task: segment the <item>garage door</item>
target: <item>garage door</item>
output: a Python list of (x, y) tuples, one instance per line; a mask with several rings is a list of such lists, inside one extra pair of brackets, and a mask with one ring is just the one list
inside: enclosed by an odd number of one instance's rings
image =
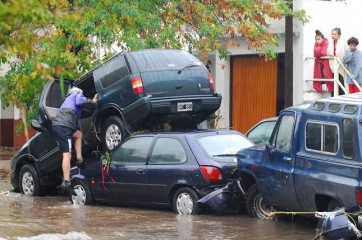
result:
[(276, 115), (277, 83), (277, 71), (278, 69), (277, 60), (273, 60), (265, 61), (265, 59), (256, 55), (250, 55), (246, 56), (242, 56), (232, 57), (231, 84), (231, 126), (235, 129), (243, 133), (244, 133), (252, 126), (261, 119), (274, 116)]

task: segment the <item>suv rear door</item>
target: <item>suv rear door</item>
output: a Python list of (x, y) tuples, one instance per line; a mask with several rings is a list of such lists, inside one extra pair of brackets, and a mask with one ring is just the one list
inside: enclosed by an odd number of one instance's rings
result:
[(41, 125), (46, 128), (51, 132), (52, 120), (56, 115), (61, 105), (68, 90), (71, 86), (70, 80), (63, 80), (55, 79), (52, 81), (48, 81), (45, 85), (41, 94), (39, 102), (38, 115), (38, 120)]
[(132, 57), (132, 60), (136, 62), (139, 71), (142, 78), (144, 90), (145, 94), (153, 98), (171, 97), (180, 96), (184, 97), (197, 96), (211, 96), (214, 94), (214, 90), (210, 86), (209, 73), (205, 66), (195, 57), (187, 52), (176, 50), (144, 50), (146, 51), (130, 52), (127, 57)]

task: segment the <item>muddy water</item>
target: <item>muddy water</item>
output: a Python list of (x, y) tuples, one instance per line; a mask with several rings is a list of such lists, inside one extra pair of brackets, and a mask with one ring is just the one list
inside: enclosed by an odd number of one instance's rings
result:
[(213, 213), (207, 213), (203, 215), (189, 216), (179, 216), (168, 210), (101, 206), (86, 206), (72, 205), (65, 196), (29, 197), (16, 193), (6, 192), (11, 188), (9, 184), (0, 179), (0, 240), (6, 239), (33, 240), (54, 240), (117, 239), (266, 239), (313, 239), (315, 232), (315, 222), (309, 219), (298, 218), (275, 221), (267, 221), (250, 218), (245, 214), (230, 213), (224, 216), (219, 216)]

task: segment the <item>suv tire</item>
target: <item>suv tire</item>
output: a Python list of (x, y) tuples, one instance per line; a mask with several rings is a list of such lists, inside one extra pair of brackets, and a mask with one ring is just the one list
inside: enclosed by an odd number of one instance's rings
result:
[(37, 196), (41, 194), (40, 183), (37, 172), (33, 166), (29, 164), (25, 164), (21, 169), (19, 175), (19, 184), (20, 192), (24, 193), (25, 195), (32, 196)]
[(109, 151), (113, 149), (115, 147), (126, 137), (126, 133), (125, 126), (123, 122), (120, 118), (120, 117), (114, 115), (109, 117), (108, 117), (102, 126), (101, 133), (102, 131), (101, 138), (102, 146), (104, 151)]

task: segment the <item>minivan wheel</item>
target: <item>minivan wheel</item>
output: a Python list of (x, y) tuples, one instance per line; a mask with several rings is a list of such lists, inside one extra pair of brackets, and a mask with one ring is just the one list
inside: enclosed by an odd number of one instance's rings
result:
[(25, 164), (21, 169), (19, 175), (19, 182), (20, 192), (26, 195), (31, 196), (36, 196), (40, 195), (40, 183), (37, 172), (33, 166), (29, 164)]
[(265, 203), (260, 193), (256, 184), (254, 184), (247, 190), (246, 195), (246, 206), (249, 216), (262, 219), (269, 219), (273, 218), (267, 215), (275, 209), (273, 207), (266, 204)]
[(71, 200), (73, 204), (86, 205), (91, 205), (95, 202), (94, 201), (88, 186), (87, 185), (87, 184), (80, 180), (74, 184), (74, 190), (77, 194), (77, 196), (71, 196)]
[(102, 132), (102, 142), (103, 150), (105, 151), (109, 151), (111, 150), (119, 144), (126, 136), (126, 132), (124, 124), (121, 119), (117, 116), (114, 115), (107, 118), (103, 125), (101, 130)]
[(188, 215), (197, 214), (199, 210), (198, 203), (197, 205), (198, 198), (197, 194), (192, 189), (185, 187), (184, 188), (180, 188), (175, 194), (173, 200), (173, 209), (175, 213), (182, 215)]

